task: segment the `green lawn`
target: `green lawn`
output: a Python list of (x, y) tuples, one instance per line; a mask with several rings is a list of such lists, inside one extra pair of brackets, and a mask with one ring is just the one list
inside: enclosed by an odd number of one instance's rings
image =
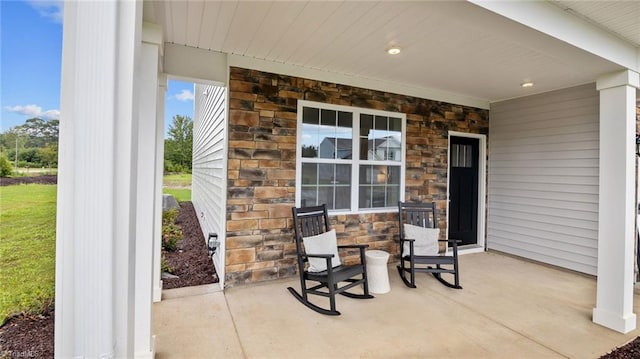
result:
[(191, 189), (185, 189), (167, 188), (163, 188), (163, 193), (165, 194), (169, 194), (173, 195), (176, 199), (176, 200), (180, 202), (183, 201), (191, 201)]
[(37, 313), (43, 310), (53, 301), (55, 280), (55, 239), (56, 217), (56, 185), (37, 185), (0, 186), (0, 324), (4, 323), (8, 316), (14, 313), (25, 312)]
[(171, 174), (163, 176), (163, 187), (191, 187), (192, 179), (192, 174), (188, 173), (181, 173), (179, 174)]

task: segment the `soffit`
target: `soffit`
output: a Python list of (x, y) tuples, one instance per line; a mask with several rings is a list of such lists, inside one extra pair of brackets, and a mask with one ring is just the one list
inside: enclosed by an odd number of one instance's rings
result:
[[(467, 2), (415, 2), (393, 1), (366, 2), (266, 1), (165, 1), (161, 2), (145, 2), (145, 20), (161, 25), (165, 42), (183, 45), (350, 76), (394, 82), (416, 87), (429, 88), (487, 100), (491, 102), (592, 82), (601, 74), (622, 69), (619, 66)], [(403, 51), (392, 57), (385, 52), (392, 45), (399, 45)], [(523, 81), (534, 81), (534, 88), (524, 89), (519, 86)]]
[(551, 1), (564, 10), (588, 21), (595, 25), (604, 29), (635, 45), (636, 47), (640, 47), (640, 1), (575, 1), (553, 0)]

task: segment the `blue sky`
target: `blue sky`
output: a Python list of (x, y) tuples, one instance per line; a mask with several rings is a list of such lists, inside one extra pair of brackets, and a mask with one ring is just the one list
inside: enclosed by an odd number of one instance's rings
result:
[[(46, 119), (59, 118), (61, 53), (62, 45), (62, 1), (7, 1), (1, 0), (0, 5), (0, 104), (1, 111), (0, 131), (3, 132), (14, 126), (22, 124), (27, 119), (34, 117)], [(170, 80), (166, 96), (165, 123), (165, 134), (173, 116), (178, 114), (193, 117), (193, 84)]]

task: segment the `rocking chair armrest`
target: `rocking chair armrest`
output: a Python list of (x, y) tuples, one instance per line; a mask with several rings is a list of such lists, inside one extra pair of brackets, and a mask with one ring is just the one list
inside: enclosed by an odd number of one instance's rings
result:
[(367, 244), (357, 244), (353, 245), (339, 245), (338, 247), (339, 249), (344, 248), (367, 248), (370, 246)]
[(332, 258), (335, 256), (332, 254), (307, 254), (303, 257), (322, 258)]

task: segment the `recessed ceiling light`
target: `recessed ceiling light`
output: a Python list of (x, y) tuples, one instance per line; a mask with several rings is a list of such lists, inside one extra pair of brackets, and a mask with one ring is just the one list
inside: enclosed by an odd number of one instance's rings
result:
[(521, 87), (525, 88), (534, 86), (533, 82), (525, 82), (521, 84)]
[(392, 47), (387, 50), (388, 54), (395, 55), (399, 54), (401, 51), (401, 49), (399, 47), (395, 46), (393, 47)]

